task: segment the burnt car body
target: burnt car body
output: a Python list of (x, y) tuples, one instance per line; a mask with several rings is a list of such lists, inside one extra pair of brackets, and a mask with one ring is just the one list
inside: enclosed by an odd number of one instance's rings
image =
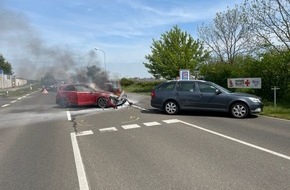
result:
[(120, 81), (118, 80), (109, 80), (111, 81), (107, 81), (105, 84), (105, 89), (108, 91), (113, 93), (118, 96), (121, 95), (122, 91)]
[(152, 90), (151, 95), (151, 106), (157, 108), (164, 110), (168, 114), (177, 114), (181, 110), (198, 110), (209, 111), (226, 112), (230, 113), (233, 117), (238, 118), (244, 118), (251, 114), (260, 113), (263, 109), (263, 105), (261, 101), (261, 98), (254, 95), (243, 93), (234, 93), (214, 83), (208, 81), (198, 80), (174, 80), (165, 82), (157, 86)]
[(46, 89), (48, 91), (56, 91), (57, 89), (57, 88), (56, 84), (51, 84), (46, 83), (42, 84), (42, 89)]
[(56, 98), (56, 104), (57, 104), (63, 107), (74, 106), (82, 106), (95, 105), (102, 108), (109, 107), (115, 107), (116, 105), (116, 97), (115, 97), (108, 92), (99, 90), (100, 91), (96, 90), (85, 84), (66, 84), (59, 86), (57, 91)]

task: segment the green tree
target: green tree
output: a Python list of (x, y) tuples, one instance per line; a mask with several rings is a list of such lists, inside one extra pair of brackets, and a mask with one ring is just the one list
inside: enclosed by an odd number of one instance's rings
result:
[(268, 52), (263, 54), (260, 60), (255, 61), (246, 63), (244, 67), (244, 71), (249, 74), (249, 77), (262, 77), (262, 89), (256, 90), (256, 93), (261, 96), (268, 100), (273, 100), (273, 90), (270, 89), (274, 86), (279, 87), (278, 96), (281, 97), (285, 96), (289, 90), (290, 67), (290, 51), (286, 50), (286, 51), (278, 53), (274, 51), (275, 52)]
[(4, 74), (8, 75), (12, 75), (13, 74), (12, 69), (12, 67), (10, 63), (6, 61), (4, 57), (2, 57), (4, 56), (0, 54), (0, 69), (2, 69), (4, 73)]
[(203, 45), (199, 40), (195, 41), (189, 33), (181, 31), (181, 30), (178, 26), (174, 26), (169, 32), (162, 34), (160, 40), (153, 40), (151, 47), (151, 54), (145, 56), (148, 62), (143, 63), (150, 73), (156, 78), (160, 78), (171, 79), (176, 78), (179, 74), (179, 69), (189, 69), (193, 73), (196, 67), (200, 64), (208, 60), (209, 56), (209, 52), (204, 49)]

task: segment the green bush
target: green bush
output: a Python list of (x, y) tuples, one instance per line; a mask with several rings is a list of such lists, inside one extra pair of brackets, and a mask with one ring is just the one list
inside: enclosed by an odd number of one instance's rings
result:
[(121, 84), (124, 89), (125, 90), (131, 92), (139, 92), (146, 93), (151, 92), (152, 89), (156, 86), (165, 81), (159, 80), (150, 80), (132, 79), (124, 79), (126, 85), (124, 85), (121, 81)]
[(125, 78), (122, 78), (120, 81), (121, 86), (124, 86), (125, 87), (133, 84), (134, 82), (134, 80)]
[(201, 75), (204, 76), (204, 79), (218, 84), (226, 88), (227, 86), (227, 78), (231, 78), (232, 74), (231, 74), (233, 69), (231, 65), (223, 63), (210, 63), (212, 64), (203, 65), (200, 70), (201, 70)]
[[(271, 101), (273, 98), (273, 90), (270, 89), (274, 86), (281, 88), (277, 92), (277, 98), (285, 99), (285, 96), (288, 97), (290, 76), (290, 52), (286, 51), (285, 52), (279, 53), (268, 52), (264, 54), (258, 59), (251, 57), (239, 57), (234, 64), (222, 63), (213, 63), (202, 65), (200, 69), (200, 73), (205, 79), (216, 83), (226, 88), (227, 88), (227, 78), (254, 78), (258, 77), (262, 79), (262, 89), (252, 89), (250, 92), (262, 97), (264, 100)], [(241, 90), (239, 89), (231, 89), (234, 90)]]

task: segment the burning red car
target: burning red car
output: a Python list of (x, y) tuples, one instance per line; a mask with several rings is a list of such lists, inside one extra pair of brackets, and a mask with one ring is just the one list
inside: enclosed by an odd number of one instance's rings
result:
[(56, 97), (56, 104), (57, 104), (63, 107), (74, 106), (96, 105), (99, 107), (103, 108), (108, 107), (116, 107), (116, 101), (118, 97), (115, 97), (108, 92), (104, 91), (98, 91), (85, 84), (64, 84), (66, 85), (61, 85), (58, 89)]

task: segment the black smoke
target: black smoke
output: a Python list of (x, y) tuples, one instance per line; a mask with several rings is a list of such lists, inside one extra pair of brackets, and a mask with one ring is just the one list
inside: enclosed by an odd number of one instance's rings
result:
[[(90, 50), (84, 55), (61, 46), (51, 46), (42, 38), (41, 33), (34, 28), (25, 14), (21, 12), (16, 12), (12, 10), (6, 9), (0, 5), (0, 52), (9, 62), (12, 66), (13, 71), (17, 77), (28, 79), (39, 80), (47, 73), (52, 73), (56, 79), (63, 80), (71, 79), (75, 82), (99, 82), (104, 83), (107, 79), (102, 69), (100, 68), (97, 55), (94, 50)], [(5, 56), (5, 52), (10, 55)]]

